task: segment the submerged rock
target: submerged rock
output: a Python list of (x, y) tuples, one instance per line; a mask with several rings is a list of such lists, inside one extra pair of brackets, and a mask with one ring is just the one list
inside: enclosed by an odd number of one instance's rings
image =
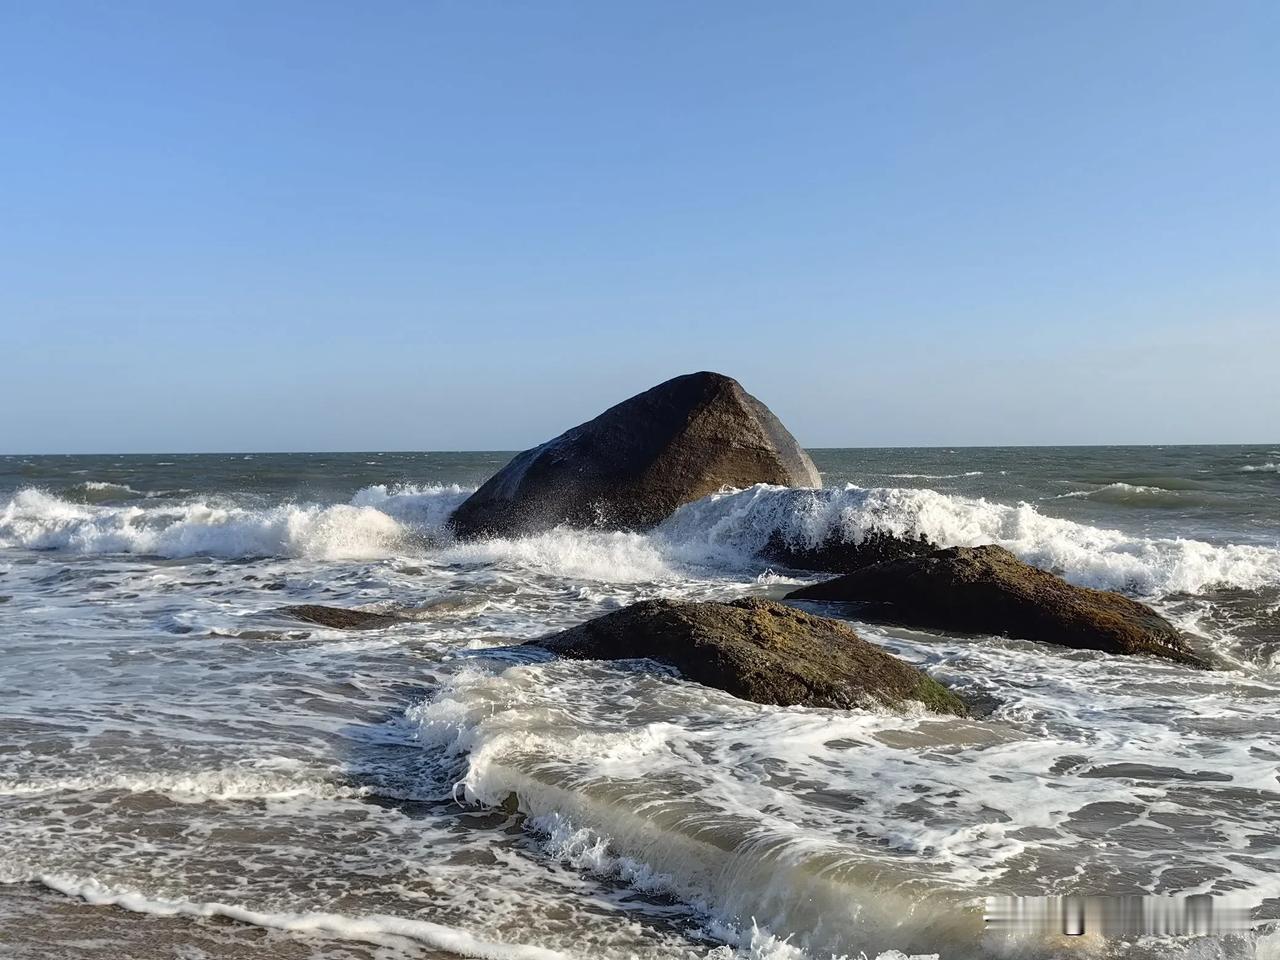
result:
[(279, 609), (279, 613), (309, 623), (337, 629), (367, 629), (384, 627), (411, 621), (422, 621), (464, 615), (481, 607), (487, 602), (482, 594), (460, 592), (426, 600), (417, 605), (373, 611), (311, 604), (284, 607)]
[(405, 618), (389, 614), (320, 605), (307, 604), (284, 607), (280, 609), (280, 613), (301, 621), (335, 629), (365, 629), (389, 626), (401, 622)]
[(915, 538), (903, 538), (884, 531), (872, 530), (857, 541), (843, 539), (838, 532), (829, 534), (826, 539), (814, 546), (791, 543), (778, 532), (774, 533), (759, 554), (762, 559), (785, 565), (794, 569), (836, 573), (848, 573), (879, 562), (907, 557), (926, 555), (938, 549), (937, 545), (930, 541), (922, 534)]
[(464, 537), (523, 535), (560, 525), (642, 529), (662, 521), (678, 507), (728, 486), (746, 487), (757, 483), (817, 487), (821, 478), (809, 457), (773, 413), (731, 378), (717, 373), (702, 372), (676, 377), (612, 407), (594, 419), (516, 457), (468, 498), (449, 520), (457, 534)]
[(570, 629), (528, 642), (571, 658), (607, 660), (649, 658), (672, 665), (689, 679), (759, 703), (844, 708), (902, 705), (906, 701), (917, 701), (935, 712), (963, 716), (968, 712), (962, 700), (923, 672), (858, 637), (850, 627), (836, 620), (814, 616), (777, 602), (752, 597), (728, 603), (645, 600)]
[(1149, 607), (1119, 594), (1075, 586), (1055, 575), (1025, 563), (1003, 548), (990, 545), (971, 548), (957, 547), (872, 565), (837, 578), (793, 591), (787, 599), (863, 602), (868, 605), (863, 615), (908, 625), (997, 634), (1119, 654), (1148, 654), (1203, 668), (1209, 664), (1195, 653), (1174, 626)]

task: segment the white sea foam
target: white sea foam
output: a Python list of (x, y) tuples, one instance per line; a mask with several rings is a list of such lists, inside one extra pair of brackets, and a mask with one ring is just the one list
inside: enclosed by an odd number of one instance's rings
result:
[[(557, 528), (531, 537), (456, 543), (446, 521), (469, 492), (461, 487), (375, 486), (361, 489), (347, 505), (288, 504), (248, 507), (194, 501), (177, 505), (113, 506), (73, 503), (36, 489), (21, 489), (0, 511), (0, 546), (88, 554), (125, 553), (180, 557), (205, 555), (219, 557), (282, 556), (328, 560), (371, 559), (400, 555), (429, 556), (446, 563), (509, 564), (573, 578), (619, 583), (669, 581), (691, 566), (758, 572), (758, 554), (775, 533), (795, 545), (817, 545), (830, 536), (857, 542), (874, 530), (908, 537), (922, 534), (942, 546), (999, 543), (1033, 564), (1059, 572), (1076, 583), (1149, 595), (1200, 591), (1220, 585), (1249, 589), (1280, 585), (1280, 549), (1253, 545), (1216, 545), (1192, 539), (1145, 538), (1045, 515), (1029, 504), (1011, 505), (913, 487), (796, 489), (759, 485), (746, 490), (722, 492), (683, 507), (650, 534)], [(1148, 495), (1147, 487), (1121, 492)]]
[(139, 490), (128, 484), (104, 481), (89, 480), (74, 484), (64, 490), (62, 494), (66, 498), (79, 503), (96, 503), (127, 500), (154, 496), (152, 492)]
[(1239, 468), (1241, 472), (1280, 472), (1280, 463), (1274, 462), (1266, 462), (1266, 463), (1254, 465), (1244, 465)]
[(956, 479), (970, 477), (982, 476), (984, 471), (977, 470), (960, 473), (948, 474), (891, 473), (879, 475), (895, 479), (929, 479), (933, 480), (944, 479)]
[(85, 489), (101, 491), (117, 491), (124, 493), (136, 495), (140, 495), (140, 491), (136, 490), (127, 484), (120, 484), (102, 481), (86, 481), (82, 485)]
[(1158, 487), (1131, 484), (1123, 482), (1116, 482), (1090, 490), (1083, 490), (1073, 491), (1055, 496), (1051, 499), (1076, 498), (1087, 498), (1096, 496), (1103, 491), (1113, 491), (1121, 493), (1146, 494), (1175, 493), (1177, 491), (1168, 491)]
[(198, 918), (223, 918), (260, 927), (381, 945), (404, 946), (415, 944), (486, 960), (566, 960), (567, 954), (535, 946), (501, 943), (477, 937), (462, 929), (428, 921), (379, 914), (358, 916), (327, 912), (268, 912), (228, 903), (191, 901), (155, 898), (133, 891), (111, 889), (93, 879), (36, 873), (27, 877), (7, 878), (7, 882), (36, 882), (49, 889), (94, 905), (112, 906), (137, 913)]
[(71, 777), (28, 779), (0, 778), (0, 796), (24, 797), (53, 796), (70, 793), (85, 794), (114, 793), (156, 793), (182, 803), (197, 803), (211, 801), (277, 800), (298, 797), (358, 797), (370, 792), (361, 788), (345, 786), (320, 777), (255, 770), (241, 766), (205, 771), (135, 773), (115, 772)]
[(374, 508), (421, 532), (439, 534), (443, 529), (450, 515), (473, 490), (456, 484), (442, 485), (422, 485), (406, 484), (390, 486), (379, 484), (362, 488), (350, 500), (352, 506)]
[[(1003, 881), (1017, 890), (1129, 873), (1152, 890), (1171, 861), (1206, 877), (1231, 875), (1257, 892), (1273, 888), (1270, 869), (1238, 858), (1266, 815), (1248, 827), (1214, 818), (1221, 835), (1198, 840), (1170, 829), (1150, 837), (1143, 821), (1203, 813), (1184, 776), (1135, 772), (1154, 762), (1192, 772), (1206, 768), (1237, 790), (1273, 791), (1275, 767), (1243, 741), (1222, 743), (1216, 730), (1237, 682), (1228, 676), (1207, 678), (1196, 696), (1168, 701), (1180, 720), (1173, 727), (1143, 715), (1150, 664), (1105, 658), (1071, 662), (1072, 673), (1056, 672), (1045, 659), (1070, 656), (1035, 647), (956, 651), (955, 658), (986, 683), (996, 677), (1020, 678), (996, 686), (1004, 704), (990, 722), (958, 723), (878, 712), (762, 708), (692, 684), (640, 675), (624, 685), (589, 666), (553, 662), (486, 670), (467, 668), (433, 699), (406, 711), (428, 751), (444, 750), (465, 760), (457, 798), (497, 806), (513, 794), (548, 855), (579, 870), (614, 877), (650, 894), (671, 894), (698, 909), (729, 943), (757, 922), (765, 940), (783, 933), (798, 957), (824, 957), (866, 950), (942, 951), (951, 960), (988, 956), (982, 939), (981, 892)], [(1095, 809), (1108, 803), (1146, 811), (1121, 814), (1111, 826), (1112, 850), (1092, 850), (1086, 841)], [(1071, 956), (1044, 944), (1020, 957)], [(936, 640), (904, 653), (937, 656)], [(1268, 712), (1264, 698), (1250, 708), (1259, 719)], [(1218, 956), (1170, 949), (1164, 956)]]
[(563, 577), (617, 583), (673, 580), (677, 575), (662, 544), (641, 533), (556, 528), (548, 531), (522, 538), (473, 541), (448, 545), (438, 557), (447, 562), (515, 564)]
[[(614, 852), (612, 840), (589, 829), (576, 827), (558, 812), (529, 818), (528, 827), (542, 837), (544, 854), (586, 872), (620, 880), (637, 889), (650, 894), (688, 895), (681, 882), (668, 874), (657, 873), (646, 863)], [(793, 941), (793, 934), (780, 937), (763, 927), (753, 918), (749, 924), (727, 921), (715, 913), (715, 906), (696, 895), (692, 904), (707, 915), (706, 932), (738, 949), (737, 956), (753, 960), (810, 960), (811, 954)], [(877, 954), (876, 960), (941, 960), (938, 954), (905, 954), (896, 949)], [(730, 960), (730, 955), (724, 950), (724, 960)], [(714, 952), (708, 956), (713, 960), (718, 954)]]
[[(491, 940), (445, 924), (383, 914), (354, 915), (329, 912), (262, 911), (240, 905), (213, 901), (191, 901), (154, 897), (126, 889), (117, 889), (90, 878), (45, 873), (4, 877), (0, 871), (0, 883), (33, 882), (51, 891), (97, 906), (108, 906), (134, 913), (154, 916), (228, 920), (261, 928), (300, 934), (316, 938), (362, 943), (395, 950), (394, 956), (419, 956), (423, 947), (483, 960), (569, 960), (582, 955), (531, 945)], [(809, 956), (785, 938), (777, 937), (752, 922), (745, 931), (724, 923), (711, 923), (706, 933), (729, 944), (702, 954), (708, 960), (809, 960)], [(873, 960), (941, 960), (937, 954), (910, 956), (894, 949), (877, 955)], [(95, 944), (109, 949), (110, 940)], [(864, 953), (859, 960), (872, 960)], [(94, 941), (81, 940), (84, 946)]]
[(17, 492), (0, 513), (0, 546), (89, 554), (120, 553), (183, 557), (303, 556), (318, 559), (372, 559), (414, 549), (414, 539), (440, 533), (445, 518), (467, 493), (456, 486), (391, 493), (384, 488), (366, 488), (347, 505), (283, 504), (266, 508), (227, 506), (198, 501), (173, 506), (121, 507), (72, 503), (31, 487)]
[(1215, 545), (1191, 539), (1144, 538), (1041, 514), (1032, 504), (1010, 505), (923, 489), (843, 487), (809, 491), (761, 485), (744, 490), (716, 494), (680, 508), (657, 532), (688, 555), (701, 550), (708, 556), (738, 559), (758, 553), (775, 533), (796, 546), (816, 546), (831, 536), (857, 543), (874, 530), (911, 538), (922, 534), (942, 546), (971, 546), (992, 543), (1002, 545), (1032, 564), (1056, 571), (1077, 584), (1156, 595), (1177, 592), (1195, 593), (1219, 584), (1250, 589), (1280, 584), (1280, 549), (1249, 545)]
[[(888, 860), (860, 861), (841, 845), (757, 805), (775, 792), (721, 779), (715, 763), (701, 770), (709, 784), (681, 783), (672, 765), (714, 743), (663, 721), (624, 729), (583, 729), (543, 700), (546, 687), (528, 688), (519, 668), (508, 678), (464, 672), (449, 694), (407, 711), (425, 745), (466, 756), (466, 771), (456, 790), (459, 799), (495, 806), (514, 794), (549, 856), (582, 870), (615, 877), (646, 892), (674, 895), (704, 913), (730, 943), (743, 944), (742, 932), (760, 924), (745, 940), (764, 956), (783, 944), (770, 931), (791, 932), (791, 952), (771, 956), (820, 957), (846, 953), (850, 944), (920, 950), (922, 944), (948, 942), (975, 944), (982, 924), (973, 904), (923, 880), (909, 868), (896, 870)], [(795, 719), (818, 741), (868, 733), (882, 723), (889, 727), (909, 721), (870, 715), (801, 715), (788, 720), (784, 714), (775, 733), (791, 733), (789, 749), (801, 749)], [(725, 747), (742, 735), (733, 722), (723, 733)], [(704, 789), (719, 790), (717, 805), (708, 806)], [(905, 927), (901, 917), (914, 911), (917, 919)], [(931, 917), (925, 907), (930, 901), (938, 911)]]
[[(490, 647), (578, 621), (640, 596), (727, 597), (776, 581), (755, 554), (774, 532), (807, 542), (883, 529), (956, 543), (999, 542), (1078, 581), (1164, 592), (1220, 572), (1244, 582), (1275, 583), (1275, 551), (1137, 537), (1048, 517), (1032, 507), (895, 488), (788, 491), (762, 486), (693, 503), (650, 534), (558, 529), (528, 538), (457, 544), (444, 527), (465, 488), (374, 485), (338, 505), (215, 501), (86, 505), (29, 490), (0, 505), (0, 544), (106, 556), (100, 563), (5, 551), (0, 566), (14, 635), (6, 647), (15, 761), (0, 782), (0, 868), (52, 879), (73, 897), (96, 877), (91, 895), (129, 909), (218, 917), (419, 950), (431, 939), (397, 925), (425, 917), (487, 943), (510, 940), (604, 958), (702, 956), (710, 960), (827, 960), (833, 952), (903, 960), (898, 950), (937, 949), (949, 960), (973, 957), (974, 899), (955, 900), (1007, 881), (1012, 892), (1137, 877), (1139, 882), (1230, 884), (1270, 897), (1277, 874), (1259, 850), (1276, 822), (1274, 678), (1248, 668), (1204, 674), (1174, 666), (989, 637), (967, 638), (858, 625), (860, 634), (997, 707), (981, 721), (937, 724), (923, 717), (754, 705), (638, 665), (559, 661)], [(413, 625), (324, 644), (213, 640), (206, 632), (254, 631), (279, 603), (312, 600), (372, 609), (476, 596), (481, 606), (464, 617), (428, 616)], [(431, 811), (457, 781), (457, 800), (489, 804), (517, 796), (532, 836), (490, 828), (498, 812), (467, 826)], [(113, 553), (197, 553), (213, 543), (217, 557), (267, 556), (261, 563), (120, 563)], [(961, 927), (925, 937), (931, 909)], [(394, 563), (325, 565), (324, 560), (385, 556)], [(406, 697), (431, 696), (395, 723)], [(294, 757), (294, 765), (255, 763), (246, 756)], [(1143, 775), (1144, 763), (1188, 776)], [(404, 749), (407, 729), (428, 749)], [(1160, 959), (1211, 955), (1168, 950)]]

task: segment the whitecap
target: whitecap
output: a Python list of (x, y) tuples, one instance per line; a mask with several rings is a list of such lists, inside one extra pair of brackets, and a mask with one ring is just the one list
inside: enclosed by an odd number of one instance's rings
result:
[(416, 489), (410, 492), (362, 491), (350, 505), (285, 504), (264, 508), (229, 506), (200, 501), (169, 506), (115, 506), (76, 504), (31, 487), (18, 491), (0, 512), (0, 546), (90, 554), (116, 553), (182, 557), (191, 556), (240, 557), (263, 556), (309, 557), (317, 559), (375, 559), (418, 550), (418, 539), (444, 535), (444, 520), (466, 493), (458, 488)]
[(1030, 503), (1011, 505), (925, 489), (844, 487), (813, 490), (758, 485), (741, 491), (726, 491), (682, 507), (655, 532), (683, 557), (706, 557), (739, 564), (758, 554), (775, 534), (794, 546), (815, 547), (831, 537), (857, 543), (874, 531), (912, 538), (922, 535), (942, 546), (1002, 545), (1029, 563), (1058, 572), (1075, 584), (1154, 595), (1182, 592), (1196, 593), (1221, 584), (1250, 590), (1280, 584), (1280, 549), (1251, 545), (1217, 545), (1185, 538), (1146, 538), (1042, 514)]

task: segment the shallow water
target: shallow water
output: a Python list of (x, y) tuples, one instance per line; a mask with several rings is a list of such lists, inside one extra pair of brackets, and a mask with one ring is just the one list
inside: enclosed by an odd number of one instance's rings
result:
[[(1267, 920), (1280, 916), (1280, 472), (1280, 447), (1246, 447), (814, 451), (826, 485), (822, 493), (755, 488), (693, 503), (649, 535), (561, 530), (525, 540), (456, 545), (443, 527), (449, 511), (508, 456), (500, 453), (0, 458), (0, 945), (15, 957), (377, 957), (407, 955), (815, 958), (903, 953), (961, 958), (1009, 954), (981, 930), (986, 894), (1202, 892), (1234, 896), (1252, 909), (1258, 930), (1244, 940), (1017, 944), (1018, 956), (1255, 956), (1274, 948)], [(512, 645), (643, 597), (779, 596), (807, 577), (753, 559), (774, 529), (800, 539), (875, 528), (926, 534), (943, 543), (996, 542), (1079, 583), (1124, 590), (1153, 602), (1231, 667), (1214, 673), (998, 638), (944, 635), (857, 624), (857, 630), (987, 706), (975, 721), (754, 705), (680, 680), (652, 664), (558, 662)], [(300, 602), (413, 610), (413, 618), (377, 631), (337, 632), (290, 620), (278, 608)]]

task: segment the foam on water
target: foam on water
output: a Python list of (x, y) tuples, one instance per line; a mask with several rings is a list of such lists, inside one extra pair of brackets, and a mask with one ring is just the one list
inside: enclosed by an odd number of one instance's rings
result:
[[(1251, 901), (1280, 896), (1277, 677), (1259, 658), (1207, 675), (1172, 665), (992, 637), (957, 637), (856, 624), (856, 630), (984, 705), (977, 721), (939, 723), (925, 715), (761, 707), (682, 680), (654, 664), (558, 661), (515, 643), (649, 596), (713, 599), (781, 591), (798, 577), (767, 569), (756, 553), (775, 533), (801, 544), (881, 530), (954, 544), (998, 543), (1077, 582), (1140, 591), (1218, 645), (1232, 629), (1255, 645), (1275, 612), (1280, 563), (1265, 523), (1249, 548), (1228, 542), (1251, 528), (1199, 526), (1206, 539), (1143, 537), (1145, 519), (1119, 530), (1049, 515), (1113, 518), (1155, 496), (1160, 470), (1053, 472), (1023, 503), (1002, 484), (1007, 459), (896, 462), (886, 454), (876, 476), (902, 469), (992, 492), (989, 499), (916, 488), (835, 486), (818, 492), (759, 487), (706, 497), (647, 534), (557, 529), (524, 539), (455, 543), (445, 522), (468, 486), (390, 484), (331, 457), (297, 490), (193, 480), (192, 468), (152, 477), (130, 461), (106, 476), (151, 493), (200, 485), (199, 495), (136, 497), (121, 488), (90, 504), (30, 487), (0, 497), (0, 617), (6, 618), (2, 684), (10, 693), (0, 734), (0, 883), (39, 883), (85, 902), (198, 923), (208, 916), (419, 956), (424, 948), (680, 960), (826, 960), (830, 957), (983, 956), (979, 904), (986, 893), (1237, 891)], [(413, 612), (395, 625), (356, 634), (298, 623), (279, 609), (297, 602)], [(1161, 943), (1124, 952), (1125, 960), (1220, 957), (1206, 943)], [(1215, 468), (1237, 486), (1266, 489), (1266, 478), (1248, 479), (1234, 453)], [(1110, 486), (1111, 494), (1048, 500), (1063, 489)], [(293, 467), (259, 458), (262, 485)], [(475, 477), (407, 468), (380, 476)], [(1038, 945), (1021, 957), (1078, 956)], [(353, 952), (314, 947), (314, 957), (363, 956)]]
[[(466, 758), (465, 774), (455, 789), (461, 799), (493, 806), (514, 794), (548, 855), (580, 869), (620, 879), (646, 892), (672, 894), (697, 907), (735, 943), (746, 929), (787, 931), (799, 957), (846, 953), (850, 943), (908, 945), (925, 931), (902, 927), (902, 911), (918, 911), (919, 927), (928, 929), (932, 942), (981, 932), (973, 910), (940, 910), (933, 922), (924, 919), (925, 904), (908, 896), (913, 871), (905, 867), (889, 878), (890, 864), (880, 863), (870, 872), (834, 843), (789, 824), (778, 812), (762, 813), (740, 781), (708, 803), (709, 792), (723, 785), (714, 770), (703, 783), (681, 775), (679, 758), (701, 753), (699, 741), (665, 720), (637, 726), (614, 724), (583, 728), (550, 702), (542, 668), (533, 666), (494, 676), (466, 670), (446, 695), (408, 711), (427, 749), (445, 748)], [(816, 716), (810, 736), (833, 737), (874, 727), (860, 719), (817, 733), (817, 726), (833, 718)], [(939, 896), (932, 906), (956, 906), (962, 898)], [(725, 737), (742, 734), (735, 723)], [(732, 698), (715, 697), (720, 709)]]
[(523, 538), (477, 541), (450, 545), (439, 554), (438, 559), (447, 562), (516, 564), (551, 574), (573, 578), (618, 583), (672, 580), (678, 577), (661, 544), (642, 534), (623, 532), (558, 529)]
[(150, 495), (150, 492), (138, 490), (128, 484), (100, 481), (85, 481), (67, 489), (68, 499), (76, 499), (86, 502), (95, 502), (108, 500), (131, 499)]
[[(438, 696), (407, 711), (425, 748), (447, 751), (466, 760), (456, 791), (468, 801), (497, 806), (513, 794), (553, 858), (694, 904), (727, 929), (785, 931), (808, 956), (841, 955), (860, 949), (944, 950), (945, 957), (985, 956), (979, 905), (988, 892), (1039, 890), (1084, 879), (1149, 892), (1198, 874), (1204, 890), (1223, 880), (1257, 890), (1275, 888), (1271, 870), (1248, 865), (1253, 839), (1270, 833), (1268, 810), (1280, 807), (1273, 761), (1245, 741), (1215, 742), (1225, 711), (1262, 730), (1274, 686), (1248, 707), (1231, 706), (1236, 678), (1187, 679), (1176, 667), (1167, 668), (1168, 697), (1152, 712), (1150, 665), (1098, 657), (1088, 661), (1014, 643), (995, 651), (962, 644), (946, 650), (884, 639), (958, 687), (993, 694), (1004, 701), (992, 720), (964, 725), (917, 716), (761, 707), (678, 681), (554, 662), (464, 669)], [(1218, 802), (1201, 782), (1256, 794), (1253, 826), (1214, 813)], [(1095, 818), (1113, 804), (1105, 848), (1094, 848)], [(1202, 821), (1208, 812), (1215, 826), (1181, 835), (1164, 824)], [(1073, 660), (1076, 677), (1050, 665)], [(1032, 686), (1013, 678), (1045, 676)]]
[(957, 479), (971, 477), (975, 477), (984, 475), (984, 471), (975, 470), (961, 473), (941, 474), (899, 473), (887, 473), (881, 475), (894, 479), (923, 479), (936, 480)]
[(97, 794), (108, 792), (157, 794), (179, 803), (198, 803), (210, 800), (276, 800), (297, 797), (357, 797), (363, 795), (362, 790), (321, 778), (303, 779), (294, 774), (278, 773), (233, 767), (214, 771), (156, 772), (134, 773), (119, 772), (56, 778), (0, 778), (0, 796), (23, 797), (55, 796), (66, 793)]
[(735, 560), (757, 554), (775, 533), (796, 546), (815, 546), (832, 536), (857, 543), (874, 530), (907, 537), (923, 535), (942, 546), (973, 546), (995, 542), (1031, 563), (1056, 572), (1081, 585), (1155, 595), (1177, 592), (1196, 593), (1219, 584), (1247, 589), (1280, 585), (1280, 549), (1250, 545), (1214, 545), (1199, 540), (1144, 538), (1042, 514), (1031, 504), (1009, 505), (925, 489), (844, 487), (818, 490), (801, 490), (761, 485), (746, 490), (720, 493), (682, 507), (658, 529), (658, 534), (687, 555), (698, 553)]
[(464, 956), (496, 960), (567, 960), (567, 953), (531, 946), (486, 941), (462, 930), (431, 922), (384, 915), (351, 916), (338, 913), (309, 912), (303, 913), (258, 911), (234, 904), (153, 898), (140, 893), (110, 889), (91, 879), (42, 874), (28, 878), (48, 888), (91, 904), (118, 907), (132, 912), (168, 916), (177, 915), (200, 918), (223, 918), (256, 926), (306, 934), (318, 934), (369, 943), (396, 946), (415, 944), (444, 950)]
[(449, 513), (467, 494), (456, 486), (389, 493), (385, 488), (369, 488), (358, 493), (349, 505), (284, 504), (263, 508), (213, 504), (200, 500), (174, 505), (119, 507), (72, 503), (31, 487), (17, 492), (0, 513), (0, 546), (62, 551), (86, 555), (118, 553), (173, 557), (206, 556), (221, 557), (296, 556), (327, 560), (379, 558), (416, 550), (414, 539), (440, 532)]
[(1148, 507), (1171, 508), (1183, 508), (1212, 501), (1211, 497), (1193, 490), (1169, 489), (1162, 487), (1122, 482), (1114, 482), (1091, 490), (1076, 490), (1054, 496), (1048, 499), (1085, 499), (1098, 502)]
[[(794, 545), (816, 545), (831, 535), (856, 542), (877, 529), (902, 536), (924, 535), (943, 546), (996, 543), (1079, 584), (1146, 594), (1197, 593), (1217, 585), (1248, 589), (1280, 585), (1280, 549), (1254, 545), (1216, 545), (1193, 539), (1144, 538), (1042, 514), (1031, 504), (1010, 505), (924, 489), (847, 487), (810, 490), (766, 486), (720, 493), (682, 507), (650, 535), (558, 529), (530, 538), (454, 544), (446, 519), (469, 492), (460, 485), (388, 488), (380, 485), (363, 488), (346, 505), (284, 504), (262, 508), (195, 502), (140, 507), (75, 504), (32, 488), (18, 491), (0, 512), (0, 545), (91, 554), (127, 553), (176, 557), (307, 557), (320, 560), (367, 559), (438, 552), (441, 562), (488, 563), (504, 561), (588, 579), (645, 581), (669, 578), (683, 567), (713, 565), (739, 572), (759, 565), (756, 556), (775, 533)], [(1107, 490), (1122, 486), (1146, 496), (1147, 487), (1112, 484)]]
[(473, 490), (457, 484), (433, 485), (399, 484), (390, 486), (378, 484), (362, 488), (350, 499), (353, 506), (374, 508), (424, 533), (442, 533), (450, 515)]

